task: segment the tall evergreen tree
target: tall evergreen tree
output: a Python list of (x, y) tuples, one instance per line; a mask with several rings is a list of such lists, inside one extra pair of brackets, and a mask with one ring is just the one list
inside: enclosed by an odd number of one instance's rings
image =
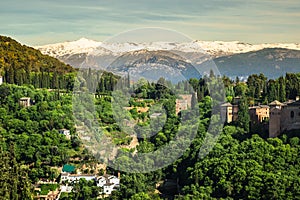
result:
[(286, 85), (284, 77), (281, 76), (281, 78), (280, 76), (278, 80), (279, 84), (279, 92), (278, 90), (279, 97), (279, 101), (284, 102), (286, 101)]
[(250, 130), (250, 118), (248, 108), (249, 110), (249, 105), (246, 96), (242, 96), (238, 104), (238, 116), (237, 125), (242, 128), (248, 133)]
[(274, 80), (270, 80), (269, 79), (267, 88), (268, 94), (268, 101), (271, 102), (275, 100), (278, 100), (277, 86), (277, 84)]

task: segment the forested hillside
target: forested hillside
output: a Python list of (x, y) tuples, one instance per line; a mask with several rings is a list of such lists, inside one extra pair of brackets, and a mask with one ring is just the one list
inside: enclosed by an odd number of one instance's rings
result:
[(27, 73), (27, 71), (32, 72), (40, 72), (45, 71), (50, 72), (54, 72), (54, 71), (63, 73), (68, 72), (72, 72), (75, 70), (69, 65), (67, 65), (52, 57), (43, 54), (39, 51), (35, 49), (21, 44), (14, 40), (9, 37), (4, 36), (0, 36), (0, 69), (5, 70), (3, 69), (7, 69), (13, 68), (11, 69), (17, 70), (24, 69)]
[(72, 78), (64, 75), (75, 72), (75, 69), (70, 66), (63, 63), (56, 59), (46, 55), (41, 54), (41, 52), (30, 47), (23, 45), (12, 39), (8, 37), (4, 36), (0, 36), (0, 73), (3, 77), (5, 82), (19, 85), (26, 84), (31, 84), (36, 87), (55, 88), (64, 87), (71, 82)]

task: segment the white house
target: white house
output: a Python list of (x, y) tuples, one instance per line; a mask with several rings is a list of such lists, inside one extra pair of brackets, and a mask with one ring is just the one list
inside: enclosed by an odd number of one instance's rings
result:
[(98, 187), (102, 187), (107, 183), (107, 179), (103, 176), (100, 176), (97, 181), (97, 185)]
[(0, 85), (3, 84), (3, 78), (4, 77), (0, 76)]
[(103, 188), (103, 192), (104, 194), (109, 195), (113, 192), (112, 191), (116, 190), (115, 187), (115, 185), (113, 184), (105, 184)]
[(109, 176), (108, 179), (109, 183), (113, 183), (115, 185), (119, 185), (120, 183), (120, 179), (118, 177), (114, 176)]
[(97, 185), (98, 187), (102, 187), (106, 184), (110, 184), (119, 185), (120, 183), (120, 179), (117, 177), (113, 175), (103, 175), (105, 176), (100, 176), (97, 180)]
[(64, 134), (68, 140), (69, 139), (71, 138), (70, 131), (71, 130), (66, 129), (60, 129), (59, 132), (60, 134)]
[(19, 104), (21, 106), (26, 107), (30, 107), (31, 105), (31, 98), (27, 97), (22, 97), (21, 99), (20, 97)]
[(100, 176), (96, 181), (98, 187), (102, 187), (103, 189), (104, 194), (109, 195), (113, 192), (112, 191), (116, 190), (116, 188), (118, 188), (120, 183), (120, 179), (118, 177), (111, 175), (103, 175), (105, 176)]

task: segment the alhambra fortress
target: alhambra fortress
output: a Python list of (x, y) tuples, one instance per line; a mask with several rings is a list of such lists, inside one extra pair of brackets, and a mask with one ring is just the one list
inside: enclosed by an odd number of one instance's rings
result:
[[(249, 107), (250, 124), (251, 130), (258, 130), (262, 130), (268, 132), (269, 137), (273, 138), (278, 136), (282, 133), (288, 131), (300, 129), (300, 100), (298, 96), (295, 100), (291, 100), (282, 103), (276, 100), (267, 105), (261, 105), (253, 106)], [(241, 97), (235, 97), (233, 103), (225, 103), (221, 105), (221, 116), (224, 121), (229, 124), (238, 120), (238, 104)], [(176, 99), (176, 114), (183, 110), (186, 110), (191, 107), (191, 103), (192, 95), (179, 95), (180, 99)]]
[[(272, 102), (268, 105), (261, 105), (249, 107), (249, 112), (251, 123), (251, 129), (258, 127), (262, 128), (264, 130), (268, 131), (269, 137), (273, 138), (278, 136), (282, 133), (288, 131), (300, 129), (300, 101), (298, 96), (295, 100), (291, 100), (282, 103), (276, 100)], [(233, 104), (225, 103), (221, 105), (221, 116), (225, 118), (225, 122), (230, 123), (236, 121), (238, 117), (238, 103), (239, 99), (237, 96)]]

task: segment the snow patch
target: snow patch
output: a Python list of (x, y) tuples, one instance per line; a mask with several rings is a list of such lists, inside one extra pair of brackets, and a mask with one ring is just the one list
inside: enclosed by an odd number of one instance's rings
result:
[(300, 44), (296, 43), (292, 43), (256, 44), (243, 43), (238, 41), (227, 42), (221, 41), (200, 41), (196, 40), (191, 42), (184, 43), (164, 42), (136, 43), (129, 42), (123, 43), (115, 43), (99, 42), (85, 38), (82, 38), (76, 41), (45, 45), (46, 46), (37, 46), (33, 48), (39, 49), (43, 53), (58, 58), (65, 55), (80, 54), (85, 53), (91, 55), (108, 55), (110, 54), (119, 55), (126, 52), (142, 50), (146, 50), (153, 51), (160, 50), (173, 51), (206, 53), (214, 57), (250, 52), (251, 51), (257, 51), (266, 48), (284, 48), (289, 49), (300, 50)]

